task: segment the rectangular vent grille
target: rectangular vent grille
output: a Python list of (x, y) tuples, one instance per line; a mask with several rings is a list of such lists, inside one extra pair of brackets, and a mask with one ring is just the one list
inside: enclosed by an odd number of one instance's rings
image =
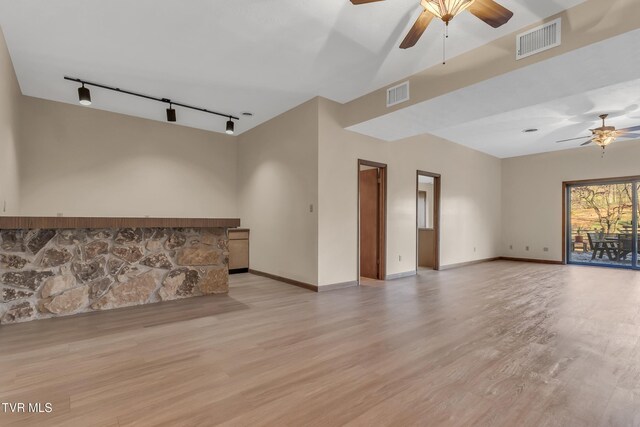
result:
[(558, 46), (561, 44), (561, 19), (560, 18), (533, 29), (527, 32), (518, 35), (517, 40), (516, 59), (521, 59)]
[(387, 90), (387, 108), (409, 100), (410, 95), (409, 92), (409, 83), (408, 81), (399, 85), (392, 87)]

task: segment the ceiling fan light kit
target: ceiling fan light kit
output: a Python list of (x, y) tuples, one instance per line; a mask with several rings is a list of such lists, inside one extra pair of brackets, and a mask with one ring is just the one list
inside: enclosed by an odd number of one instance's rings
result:
[[(418, 41), (434, 17), (442, 20), (448, 28), (450, 22), (459, 14), (467, 10), (472, 14), (493, 28), (497, 28), (507, 23), (513, 15), (511, 11), (492, 0), (421, 0), (420, 4), (423, 10), (399, 47), (405, 49), (415, 46)], [(353, 5), (359, 5), (381, 1), (383, 0), (350, 0)], [(445, 31), (445, 40), (448, 34)]]
[(612, 143), (616, 140), (618, 135), (615, 130), (598, 130), (594, 132), (594, 136), (592, 140), (594, 143), (603, 148), (604, 148)]
[(447, 25), (453, 18), (473, 4), (476, 0), (422, 0), (421, 5), (428, 11), (436, 17), (444, 21)]

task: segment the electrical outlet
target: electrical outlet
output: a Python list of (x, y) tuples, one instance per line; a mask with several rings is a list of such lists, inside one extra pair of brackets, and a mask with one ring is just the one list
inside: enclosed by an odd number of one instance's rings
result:
[(513, 245), (509, 245), (509, 249), (512, 250), (513, 250)]
[(526, 246), (525, 249), (527, 251), (529, 251), (529, 246)]
[(57, 217), (63, 217), (63, 213), (57, 213)]
[(548, 247), (544, 247), (543, 250), (544, 252), (548, 252), (549, 250), (549, 248)]
[(311, 204), (309, 206), (309, 212), (312, 213), (314, 212), (314, 206), (315, 205)]

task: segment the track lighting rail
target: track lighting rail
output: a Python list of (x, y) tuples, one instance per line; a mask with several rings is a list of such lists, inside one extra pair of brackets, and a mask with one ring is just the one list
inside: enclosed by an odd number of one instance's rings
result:
[(166, 98), (156, 97), (122, 89), (76, 78), (65, 76), (64, 79), (85, 85), (92, 86), (125, 94), (168, 104), (202, 112), (227, 118), (230, 120), (240, 120), (239, 117), (233, 116), (233, 115), (216, 112), (211, 110), (182, 103)]

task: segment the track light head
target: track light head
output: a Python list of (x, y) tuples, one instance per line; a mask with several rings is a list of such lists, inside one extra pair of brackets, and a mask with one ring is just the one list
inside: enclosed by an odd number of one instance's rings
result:
[(82, 105), (87, 106), (91, 105), (91, 96), (90, 91), (88, 88), (84, 87), (84, 83), (83, 82), (82, 87), (78, 88), (79, 99), (79, 103)]
[(226, 123), (226, 133), (230, 135), (233, 135), (234, 133), (234, 123), (230, 118)]
[(172, 104), (170, 104), (170, 106), (167, 110), (166, 108), (167, 120), (169, 122), (176, 122), (176, 110), (172, 108)]

